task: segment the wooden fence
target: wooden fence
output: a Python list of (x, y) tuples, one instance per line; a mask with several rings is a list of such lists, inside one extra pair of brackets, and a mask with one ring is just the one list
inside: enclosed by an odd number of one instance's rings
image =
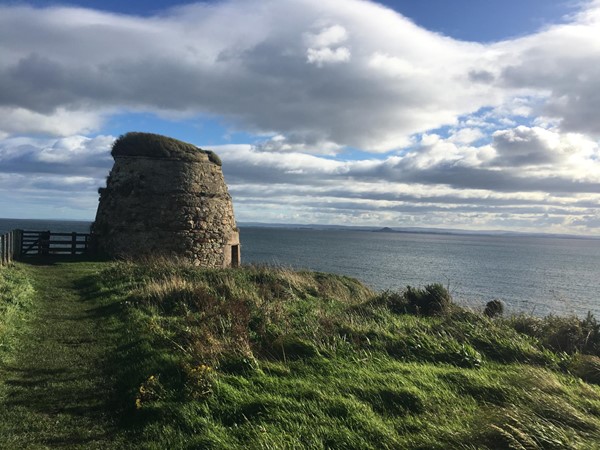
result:
[(1, 236), (0, 245), (0, 265), (4, 265), (15, 259), (19, 259), (32, 256), (71, 255), (81, 255), (89, 252), (91, 248), (91, 241), (89, 233), (60, 233), (47, 231), (14, 230)]

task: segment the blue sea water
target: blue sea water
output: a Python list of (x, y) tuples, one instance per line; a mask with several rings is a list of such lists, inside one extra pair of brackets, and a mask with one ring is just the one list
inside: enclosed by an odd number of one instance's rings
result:
[(4, 219), (0, 218), (0, 234), (16, 229), (21, 229), (33, 231), (73, 232), (84, 233), (89, 233), (91, 222), (81, 221), (49, 220), (17, 219)]
[(454, 298), (461, 304), (481, 309), (491, 299), (501, 299), (509, 312), (523, 312), (541, 316), (549, 314), (584, 316), (589, 310), (600, 318), (600, 240), (588, 239), (423, 234), (411, 233), (379, 233), (367, 231), (241, 228), (242, 256), (245, 262), (259, 262), (338, 273), (352, 276), (377, 289), (401, 289), (407, 285), (420, 286), (438, 282), (448, 286)]
[[(280, 266), (330, 272), (356, 277), (375, 289), (403, 289), (406, 285), (419, 286), (438, 282), (448, 286), (456, 302), (475, 308), (482, 308), (491, 299), (501, 299), (511, 313), (523, 312), (540, 316), (550, 314), (583, 316), (589, 311), (600, 318), (600, 240), (514, 236), (448, 235), (408, 233), (379, 233), (366, 231), (247, 227), (241, 227), (242, 259), (243, 263), (264, 263)], [(0, 218), (0, 232), (15, 228), (36, 229), (48, 229), (54, 231), (89, 231), (89, 222), (12, 221)]]

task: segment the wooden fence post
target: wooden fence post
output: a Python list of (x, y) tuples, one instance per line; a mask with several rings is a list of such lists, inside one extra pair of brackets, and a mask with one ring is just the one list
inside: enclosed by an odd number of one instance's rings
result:
[(11, 233), (11, 258), (13, 261), (16, 260), (16, 234), (17, 234), (15, 230), (12, 230)]
[(77, 234), (76, 232), (72, 232), (71, 241), (71, 255), (75, 255), (76, 253), (77, 238)]
[(41, 255), (45, 256), (49, 255), (50, 237), (50, 231), (45, 231), (40, 233), (40, 237), (39, 246), (41, 253)]
[(4, 235), (0, 235), (0, 266), (4, 265), (5, 255), (5, 235), (3, 234)]
[(7, 263), (9, 263), (12, 261), (13, 257), (12, 252), (13, 254), (13, 233), (14, 232), (10, 231), (7, 236)]
[(0, 265), (4, 265), (8, 263), (7, 256), (7, 234), (2, 234), (0, 237)]
[(16, 230), (16, 244), (15, 259), (20, 259), (22, 253), (23, 241), (23, 230), (19, 229)]

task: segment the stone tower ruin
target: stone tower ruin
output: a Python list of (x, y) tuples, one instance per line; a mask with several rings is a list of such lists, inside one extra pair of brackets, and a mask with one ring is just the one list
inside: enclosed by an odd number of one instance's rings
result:
[(156, 134), (131, 132), (120, 137), (113, 145), (112, 154), (115, 161), (107, 180), (107, 187), (99, 189), (100, 197), (96, 218), (91, 230), (97, 247), (102, 254), (114, 257), (136, 258), (151, 256), (173, 256), (185, 259), (199, 266), (213, 268), (238, 266), (240, 262), (240, 249), (239, 234), (235, 221), (232, 203), (221, 169), (221, 161), (214, 152), (200, 149), (190, 144)]

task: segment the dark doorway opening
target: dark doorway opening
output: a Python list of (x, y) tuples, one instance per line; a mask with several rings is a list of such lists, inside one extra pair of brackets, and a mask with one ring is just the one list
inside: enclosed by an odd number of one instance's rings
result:
[(239, 266), (240, 259), (239, 250), (239, 245), (232, 245), (231, 248), (231, 267), (235, 267), (234, 268)]

